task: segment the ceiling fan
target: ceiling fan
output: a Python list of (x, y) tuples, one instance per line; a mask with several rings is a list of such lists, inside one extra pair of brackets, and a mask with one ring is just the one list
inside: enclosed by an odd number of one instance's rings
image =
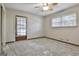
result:
[(53, 8), (57, 5), (59, 4), (57, 3), (42, 3), (37, 5), (36, 4), (35, 8), (39, 8), (43, 10), (41, 11), (53, 10)]

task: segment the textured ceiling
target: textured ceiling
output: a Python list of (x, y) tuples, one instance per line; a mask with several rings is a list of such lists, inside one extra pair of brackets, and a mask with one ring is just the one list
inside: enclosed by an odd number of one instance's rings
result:
[(35, 3), (5, 3), (5, 7), (8, 8), (17, 10), (24, 11), (37, 15), (41, 16), (45, 16), (56, 12), (61, 11), (70, 7), (77, 5), (77, 3), (58, 3), (58, 5), (54, 7), (52, 11), (48, 11), (42, 12), (39, 8), (35, 8), (34, 6), (39, 4)]

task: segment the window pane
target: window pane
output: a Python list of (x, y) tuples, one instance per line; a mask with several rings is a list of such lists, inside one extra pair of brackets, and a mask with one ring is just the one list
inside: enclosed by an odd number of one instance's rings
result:
[(63, 26), (76, 26), (76, 14), (70, 14), (72, 15), (63, 16), (62, 19)]
[(60, 27), (61, 25), (61, 18), (59, 17), (57, 18), (52, 19), (52, 26), (55, 27)]

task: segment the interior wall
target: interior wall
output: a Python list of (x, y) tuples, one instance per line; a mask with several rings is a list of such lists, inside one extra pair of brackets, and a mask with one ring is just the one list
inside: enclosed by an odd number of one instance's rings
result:
[(0, 6), (0, 54), (1, 52), (1, 4)]
[[(53, 38), (64, 41), (72, 43), (77, 44), (79, 45), (79, 22), (78, 24), (79, 20), (79, 5), (77, 5), (77, 6), (64, 10), (60, 12), (49, 15), (45, 17), (44, 18), (44, 22), (45, 30), (44, 30), (45, 32), (45, 36), (52, 38)], [(55, 28), (51, 27), (51, 21), (53, 17), (55, 17), (64, 15), (68, 14), (73, 13), (76, 12), (77, 16), (77, 27), (67, 27), (59, 28)]]
[(6, 11), (5, 6), (6, 5), (2, 4), (2, 42), (3, 46), (5, 46), (6, 38)]
[(42, 25), (42, 21), (43, 23), (42, 17), (32, 14), (31, 14), (27, 12), (20, 11), (6, 8), (6, 13), (7, 11), (6, 16), (7, 19), (6, 24), (7, 25), (6, 28), (7, 29), (6, 32), (7, 37), (6, 35), (7, 41), (5, 42), (15, 41), (15, 16), (18, 15), (27, 17), (27, 36), (28, 40), (30, 38), (40, 37), (43, 36), (43, 31), (42, 27), (43, 29)]

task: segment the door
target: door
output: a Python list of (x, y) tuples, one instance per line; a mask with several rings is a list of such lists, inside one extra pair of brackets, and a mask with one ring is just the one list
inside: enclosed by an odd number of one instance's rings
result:
[(27, 18), (23, 16), (16, 16), (16, 41), (25, 40), (27, 39)]

